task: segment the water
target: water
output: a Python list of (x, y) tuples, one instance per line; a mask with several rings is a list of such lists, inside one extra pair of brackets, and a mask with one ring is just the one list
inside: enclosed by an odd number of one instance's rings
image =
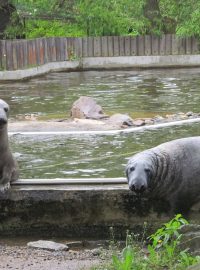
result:
[(62, 116), (69, 117), (71, 107), (74, 101), (82, 95), (92, 96), (103, 108), (106, 114), (112, 114), (117, 112), (128, 113), (133, 117), (142, 116), (152, 116), (157, 114), (161, 114), (192, 111), (199, 112), (200, 94), (199, 96), (200, 74), (200, 69), (165, 69), (161, 70), (153, 69), (155, 70), (127, 71), (97, 71), (62, 73), (52, 73), (45, 76), (32, 79), (24, 82), (4, 83), (0, 83), (0, 96), (10, 104), (11, 108), (11, 117), (16, 118), (18, 114), (37, 113), (40, 117), (55, 118)]
[(136, 133), (111, 136), (68, 136), (70, 137), (62, 136), (51, 137), (49, 136), (18, 136), (11, 137), (11, 142), (12, 148), (17, 156), (21, 171), (20, 178), (65, 178), (70, 177), (74, 178), (81, 177), (124, 177), (124, 169), (128, 158), (135, 153), (154, 146), (166, 141), (183, 137), (194, 136), (198, 136), (200, 133), (200, 124), (195, 124), (178, 127), (166, 128), (152, 131), (148, 131)]
[[(55, 118), (62, 115), (68, 117), (72, 103), (80, 96), (85, 95), (94, 97), (108, 115), (118, 112), (127, 113), (134, 117), (143, 116), (149, 117), (161, 114), (192, 111), (199, 112), (200, 97), (199, 93), (200, 77), (200, 69), (164, 69), (162, 70), (122, 71), (101, 71), (62, 73), (52, 73), (45, 76), (22, 82), (8, 83), (0, 83), (0, 90), (1, 98), (5, 99), (11, 106), (11, 117), (16, 119), (18, 115), (29, 113), (37, 113), (40, 117)], [(20, 178), (24, 178), (91, 177), (117, 177), (124, 176), (124, 169), (128, 158), (135, 153), (154, 146), (166, 141), (183, 137), (200, 135), (199, 124), (181, 126), (137, 133), (112, 136), (53, 136), (14, 136), (10, 138), (12, 148), (18, 160), (21, 173)]]

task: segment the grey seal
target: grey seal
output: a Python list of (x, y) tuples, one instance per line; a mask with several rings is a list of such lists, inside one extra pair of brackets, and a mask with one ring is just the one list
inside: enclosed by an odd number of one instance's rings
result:
[(167, 142), (150, 149), (141, 152), (131, 157), (128, 162), (126, 168), (126, 173), (129, 189), (139, 196), (143, 196), (146, 195), (152, 198), (156, 198), (165, 200), (168, 202), (173, 213), (178, 213), (178, 212), (187, 214), (193, 204), (197, 203), (200, 199), (200, 136), (196, 137), (191, 137), (179, 139)]
[(10, 185), (10, 181), (11, 182), (18, 179), (18, 173), (19, 175), (17, 163), (12, 154), (9, 145), (7, 128), (9, 111), (9, 106), (4, 100), (0, 99), (0, 191), (3, 192), (8, 189), (9, 189)]

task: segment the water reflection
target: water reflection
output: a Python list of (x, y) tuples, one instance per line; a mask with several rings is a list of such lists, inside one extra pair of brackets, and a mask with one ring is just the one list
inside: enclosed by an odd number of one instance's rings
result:
[(200, 135), (200, 128), (199, 124), (193, 124), (180, 127), (166, 128), (157, 130), (128, 134), (124, 134), (113, 136), (78, 136), (74, 137), (58, 136), (55, 137), (47, 136), (14, 136), (10, 138), (12, 149), (17, 154), (17, 158), (21, 169), (21, 178), (33, 178), (82, 177), (117, 177), (124, 176), (124, 168), (127, 162), (128, 157), (140, 151), (157, 145), (163, 142), (174, 139), (183, 137), (196, 136)]

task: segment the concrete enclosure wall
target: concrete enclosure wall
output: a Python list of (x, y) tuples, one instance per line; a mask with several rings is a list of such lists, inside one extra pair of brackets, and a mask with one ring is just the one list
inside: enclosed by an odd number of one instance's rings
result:
[(144, 56), (184, 55), (200, 54), (199, 41), (195, 37), (180, 38), (171, 34), (158, 37), (148, 35), (135, 37), (129, 36), (116, 36), (94, 37), (72, 38), (66, 37), (39, 38), (31, 40), (0, 40), (0, 70), (17, 70), (31, 68), (53, 62), (59, 62), (73, 60), (79, 60), (80, 58), (95, 57)]
[[(115, 236), (125, 239), (126, 230), (129, 229), (136, 233), (142, 233), (144, 222), (147, 222), (149, 232), (153, 231), (170, 218), (167, 212), (169, 209), (165, 201), (150, 200), (146, 198), (140, 199), (134, 196), (132, 192), (128, 190), (128, 184), (114, 184), (105, 185), (101, 184), (91, 185), (62, 185), (37, 185), (33, 186), (29, 185), (13, 185), (11, 189), (5, 194), (0, 193), (0, 235), (30, 235), (45, 236), (49, 237), (53, 236), (82, 237), (109, 238), (109, 233), (110, 227), (113, 227)], [(199, 218), (199, 206), (191, 212), (198, 221)]]

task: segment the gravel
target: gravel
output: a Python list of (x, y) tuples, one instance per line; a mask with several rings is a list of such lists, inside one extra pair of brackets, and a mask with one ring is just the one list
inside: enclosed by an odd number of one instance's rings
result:
[(25, 246), (13, 246), (5, 244), (0, 244), (0, 270), (6, 269), (7, 270), (11, 269), (28, 270), (87, 270), (96, 265), (101, 263), (101, 259), (99, 255), (100, 253), (92, 250), (84, 249), (80, 250), (58, 251), (53, 251), (33, 249)]

